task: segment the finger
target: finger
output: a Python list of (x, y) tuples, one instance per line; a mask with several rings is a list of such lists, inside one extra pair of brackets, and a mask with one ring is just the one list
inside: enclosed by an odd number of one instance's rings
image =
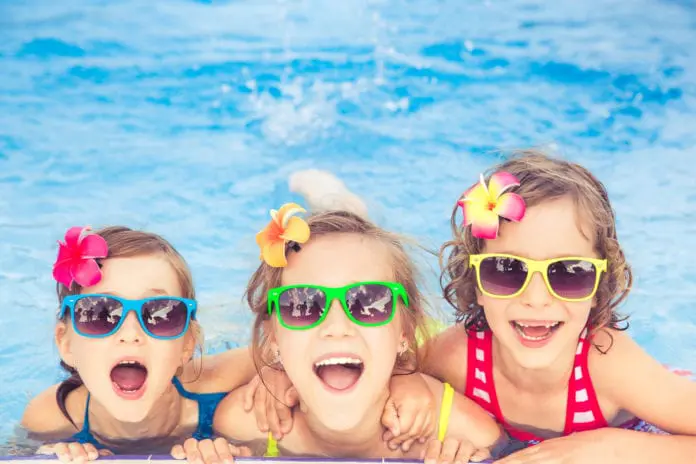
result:
[(229, 442), (225, 439), (220, 437), (215, 439), (213, 443), (216, 453), (223, 464), (232, 464), (234, 460), (233, 457), (234, 455), (231, 450)]
[(449, 464), (453, 462), (458, 449), (461, 443), (455, 439), (449, 438), (444, 440), (441, 452), (438, 461), (439, 464)]
[(205, 464), (221, 464), (214, 442), (210, 439), (206, 439), (199, 442), (198, 447), (200, 453)]
[(184, 442), (183, 447), (186, 457), (187, 461), (191, 464), (203, 464), (202, 456), (199, 450), (199, 441), (193, 438), (189, 438)]
[(254, 398), (254, 411), (256, 419), (257, 426), (261, 432), (268, 432), (269, 426), (267, 417), (266, 404), (266, 397), (268, 396), (268, 392), (264, 386), (263, 388), (259, 388)]
[[(402, 445), (402, 451), (408, 451), (412, 445), (414, 441), (422, 436), (424, 426), (427, 415), (425, 414), (418, 414), (415, 418), (410, 428), (406, 430), (405, 437), (406, 435), (407, 439)], [(402, 426), (402, 430), (404, 430), (403, 425)]]
[(473, 445), (469, 442), (460, 442), (458, 448), (455, 455), (454, 462), (456, 464), (466, 464), (470, 462), (472, 456), (476, 450)]
[(388, 429), (391, 433), (392, 437), (396, 437), (400, 435), (399, 419), (397, 413), (394, 402), (390, 399), (386, 403), (381, 419), (383, 426)]
[(56, 455), (61, 462), (70, 462), (71, 458), (69, 448), (67, 443), (56, 443), (53, 448)]
[(84, 446), (80, 443), (69, 443), (68, 445), (69, 453), (71, 457), (73, 462), (79, 463), (83, 463), (87, 461), (87, 454), (85, 451)]
[(442, 443), (438, 440), (430, 440), (427, 445), (423, 458), (424, 458), (424, 464), (436, 464), (437, 461), (441, 453)]
[(94, 460), (98, 458), (99, 454), (97, 450), (94, 445), (88, 443), (84, 445), (84, 449), (89, 460)]
[(52, 455), (56, 454), (55, 449), (56, 444), (51, 444), (47, 445), (43, 445), (38, 448), (35, 453), (35, 454), (40, 455)]
[(296, 388), (293, 386), (287, 390), (285, 397), (285, 402), (287, 406), (291, 408), (295, 406), (299, 403), (299, 395)]
[(266, 398), (266, 415), (269, 427), (275, 439), (277, 440), (281, 439), (283, 435), (280, 428), (280, 422), (277, 411), (276, 404), (281, 404), (273, 395), (269, 393)]
[(249, 413), (254, 406), (254, 397), (258, 388), (260, 382), (260, 378), (257, 374), (247, 385), (244, 395), (244, 410)]
[[(490, 450), (486, 448), (475, 451), (469, 459), (470, 462), (480, 462), (484, 460), (492, 458), (491, 457)], [(459, 457), (456, 459), (459, 460)], [(467, 461), (462, 461), (465, 462)]]
[(114, 454), (111, 450), (107, 449), (100, 449), (98, 452), (100, 456), (113, 456)]
[(233, 456), (242, 457), (249, 457), (253, 454), (251, 454), (251, 449), (245, 446), (237, 446), (230, 444), (229, 443), (229, 448), (231, 453)]
[(175, 459), (185, 459), (186, 457), (183, 446), (180, 444), (178, 444), (173, 446), (170, 452), (171, 456)]
[(276, 400), (275, 405), (275, 410), (279, 423), (279, 430), (282, 435), (289, 433), (292, 429), (293, 422), (293, 418), (292, 409), (285, 404), (284, 404)]

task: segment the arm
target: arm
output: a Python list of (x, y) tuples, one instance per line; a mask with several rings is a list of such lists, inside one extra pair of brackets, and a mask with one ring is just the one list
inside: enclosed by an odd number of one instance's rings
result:
[(200, 393), (207, 392), (228, 392), (248, 383), (252, 380), (257, 373), (249, 347), (241, 347), (214, 355), (202, 357), (202, 371), (198, 360), (190, 360), (184, 367), (182, 378), (189, 379), (197, 379), (193, 382), (187, 383), (187, 389)]
[[(596, 350), (591, 351), (589, 368), (596, 388), (600, 397), (605, 397), (619, 407), (652, 424), (676, 436), (659, 436), (624, 430), (615, 430), (610, 432), (624, 443), (619, 451), (635, 462), (682, 462), (696, 456), (696, 383), (669, 371), (637, 345), (629, 336), (622, 332), (612, 331), (613, 343), (607, 354), (603, 355)], [(597, 335), (597, 341), (605, 347), (611, 342), (608, 331)]]
[(236, 389), (227, 395), (220, 403), (216, 410), (213, 421), (213, 427), (215, 432), (236, 443), (247, 444), (262, 442), (265, 443), (268, 437), (268, 432), (262, 432), (258, 429), (254, 412), (245, 410), (244, 405), (247, 386)]
[(463, 324), (455, 324), (429, 341), (425, 346), (425, 357), (421, 367), (422, 372), (442, 381), (450, 384), (456, 391), (461, 392), (465, 391), (467, 370), (467, 335), (465, 330)]
[[(502, 429), (497, 423), (484, 409), (468, 398), (454, 391), (445, 438), (451, 438), (459, 440), (466, 440), (473, 444), (476, 449), (493, 448), (505, 435)], [(444, 385), (436, 379), (423, 375), (426, 381), (437, 399), (438, 412), (441, 410), (444, 390)], [(438, 416), (438, 423), (442, 415), (447, 411), (442, 411)]]

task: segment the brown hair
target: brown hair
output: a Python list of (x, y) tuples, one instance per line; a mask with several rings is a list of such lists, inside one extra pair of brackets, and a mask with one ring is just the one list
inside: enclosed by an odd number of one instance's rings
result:
[[(108, 246), (108, 256), (104, 259), (156, 255), (162, 255), (167, 259), (177, 275), (183, 298), (195, 299), (195, 291), (191, 272), (185, 260), (167, 240), (156, 234), (135, 230), (122, 226), (111, 226), (96, 231), (93, 233), (104, 238)], [(68, 394), (83, 384), (78, 372), (75, 368), (61, 361), (60, 366), (69, 373), (70, 377), (61, 383), (56, 392), (56, 400), (61, 411), (72, 424), (76, 426), (69, 414), (65, 405)], [(80, 294), (82, 287), (74, 282), (69, 288), (61, 283), (57, 283), (56, 290), (60, 306), (66, 296)], [(202, 348), (202, 332), (198, 322), (191, 320), (190, 329), (197, 342), (199, 352)], [(70, 315), (67, 311), (63, 318), (64, 322)], [(103, 259), (96, 260), (100, 266)]]
[[(520, 186), (511, 190), (523, 198), (528, 208), (566, 196), (573, 198), (579, 218), (593, 227), (593, 236), (590, 237), (599, 256), (607, 259), (608, 267), (600, 282), (596, 296), (596, 305), (590, 310), (589, 325), (594, 331), (608, 327), (624, 331), (629, 325), (620, 326), (627, 318), (618, 314), (617, 307), (628, 295), (632, 282), (632, 273), (617, 238), (615, 216), (604, 185), (585, 168), (577, 164), (554, 158), (535, 150), (517, 151), (507, 160), (491, 169), (486, 178), (486, 183), (492, 173), (504, 171), (513, 174), (520, 182)], [(440, 263), (443, 270), (440, 279), (445, 298), (456, 310), (458, 322), (464, 322), (467, 329), (474, 328), (481, 329), (488, 328), (483, 309), (477, 303), (477, 285), (473, 269), (469, 267), (468, 255), (481, 253), (484, 245), (483, 240), (473, 237), (470, 228), (463, 228), (457, 220), (458, 205), (454, 207), (451, 218), (452, 239), (442, 246), (440, 252)]]
[[(409, 350), (399, 359), (398, 368), (413, 371), (417, 370), (418, 361), (423, 355), (419, 349), (416, 337), (427, 337), (427, 316), (425, 299), (418, 287), (419, 277), (415, 266), (404, 247), (404, 240), (394, 233), (388, 232), (355, 214), (345, 211), (328, 211), (308, 216), (307, 220), (310, 230), (310, 241), (318, 237), (334, 234), (357, 234), (377, 240), (388, 247), (391, 255), (395, 281), (402, 284), (407, 293), (409, 300), (408, 308), (400, 312), (403, 322), (404, 332), (409, 343)], [(257, 370), (260, 371), (260, 365), (271, 367), (267, 333), (263, 331), (264, 322), (269, 320), (267, 305), (267, 294), (270, 289), (281, 286), (283, 268), (274, 268), (262, 262), (250, 278), (245, 294), (248, 304), (255, 316), (252, 332), (252, 345), (254, 360)], [(294, 249), (289, 246), (288, 251)]]

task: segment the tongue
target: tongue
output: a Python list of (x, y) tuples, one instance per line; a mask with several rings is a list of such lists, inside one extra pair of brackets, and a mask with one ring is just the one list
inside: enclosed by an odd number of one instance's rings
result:
[(524, 327), (518, 325), (518, 326), (524, 334), (529, 337), (534, 337), (538, 338), (541, 337), (545, 337), (549, 335), (552, 329), (544, 326), (534, 326)]
[(355, 384), (361, 375), (361, 370), (356, 367), (349, 367), (342, 365), (328, 365), (326, 366), (320, 366), (317, 370), (317, 374), (323, 382), (333, 389), (339, 390), (343, 390), (348, 388)]
[(113, 368), (111, 372), (111, 379), (121, 390), (128, 391), (135, 391), (141, 388), (145, 382), (147, 375), (147, 371), (143, 366), (133, 365), (120, 365)]

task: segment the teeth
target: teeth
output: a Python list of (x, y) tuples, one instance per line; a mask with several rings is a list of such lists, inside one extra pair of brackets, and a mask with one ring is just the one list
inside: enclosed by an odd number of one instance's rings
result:
[(136, 361), (132, 361), (126, 360), (127, 361), (122, 361), (118, 364), (121, 365), (132, 365), (141, 364)]
[(341, 357), (336, 357), (332, 358), (328, 358), (323, 360), (316, 363), (315, 364), (316, 367), (328, 365), (344, 365), (346, 364), (359, 365), (363, 362), (355, 358)]
[(526, 327), (524, 328), (533, 327), (540, 327), (551, 328), (556, 326), (560, 324), (560, 321), (554, 322), (555, 323), (550, 323), (535, 325), (531, 325), (518, 322), (515, 321), (515, 324), (519, 325), (521, 327)]

